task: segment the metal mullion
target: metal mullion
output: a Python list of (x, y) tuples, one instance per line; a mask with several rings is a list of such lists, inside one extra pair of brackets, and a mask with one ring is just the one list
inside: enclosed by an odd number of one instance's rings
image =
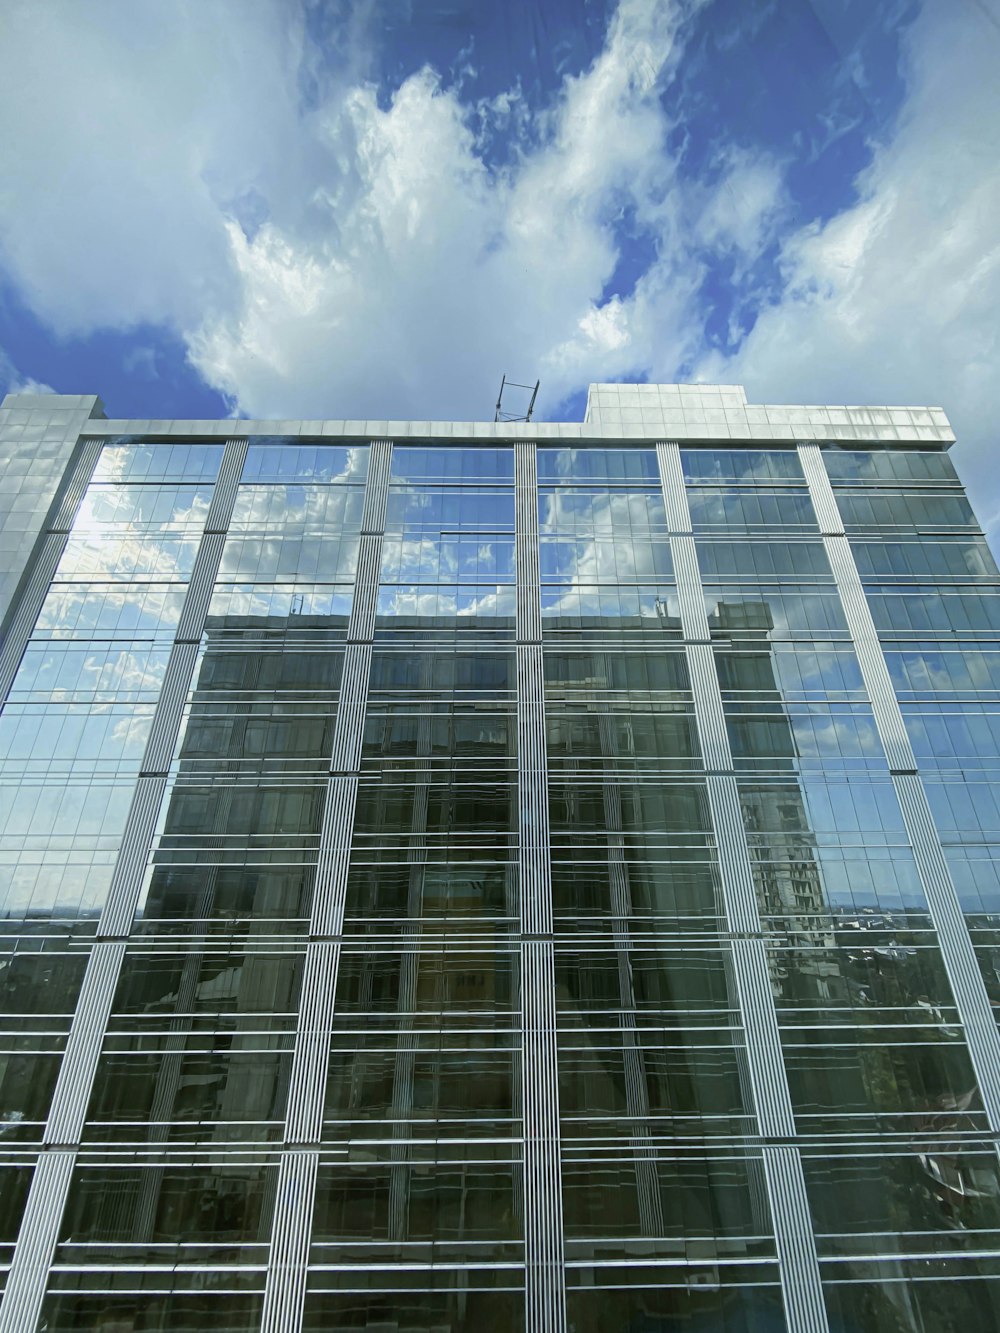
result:
[[(196, 659), (196, 648), (180, 642), (185, 613), (193, 598), (206, 607), (222, 543), (221, 532), (204, 532), (194, 566), (201, 571), (196, 589), (189, 583), (168, 668), (155, 708), (150, 734), (122, 838), (107, 899), (98, 924), (98, 940), (92, 950), (71, 1025), (43, 1137), (45, 1145), (72, 1146), (79, 1142), (125, 949), (124, 940), (130, 928), (167, 781), (166, 771), (148, 772), (149, 762), (169, 762)], [(0, 1307), (0, 1330), (33, 1327), (33, 1323), (16, 1323), (28, 1309), (40, 1310), (47, 1275), (36, 1259), (39, 1246), (53, 1246), (68, 1188), (71, 1166), (62, 1174), (49, 1172), (39, 1184), (46, 1201), (45, 1212), (27, 1212), (18, 1237), (11, 1272), (18, 1298)], [(221, 466), (228, 472), (221, 496), (212, 496), (216, 526), (228, 521), (246, 448), (245, 440), (228, 441)], [(85, 455), (92, 472), (99, 452), (93, 449)], [(72, 520), (66, 502), (59, 508), (63, 522)], [(52, 1228), (51, 1243), (41, 1229), (43, 1217)], [(86, 483), (74, 485), (77, 507)], [(51, 1152), (40, 1160), (40, 1165), (59, 1156)], [(65, 544), (65, 535), (50, 539)]]
[[(796, 1132), (748, 846), (710, 635), (678, 444), (660, 441), (656, 447), (664, 498), (672, 531), (671, 545), (697, 727), (705, 769), (708, 801), (719, 861), (727, 926), (732, 935), (730, 954), (740, 1019), (745, 1035), (748, 1077), (760, 1130), (765, 1139), (788, 1139)], [(795, 1145), (783, 1146), (778, 1157), (764, 1153), (763, 1166), (775, 1233), (785, 1311), (790, 1333), (826, 1333), (828, 1324), (799, 1151)]]
[(20, 595), (10, 617), (0, 651), (0, 705), (6, 700), (59, 562), (67, 544), (68, 534), (76, 517), (104, 446), (103, 439), (85, 439), (77, 448), (53, 502), (26, 582), (22, 583)]
[(296, 1333), (302, 1326), (316, 1182), (329, 1064), (331, 1032), (340, 959), (348, 873), (364, 731), (392, 447), (388, 440), (372, 442), (363, 505), (361, 544), (331, 751), (310, 917), (310, 932), (297, 1019), (277, 1196), (266, 1278), (261, 1333)]
[(77, 1153), (76, 1149), (46, 1151), (38, 1160), (32, 1178), (17, 1243), (0, 1306), (0, 1333), (23, 1333), (36, 1327), (41, 1308)]
[(523, 1131), (523, 1207), (525, 1258), (525, 1333), (563, 1333), (567, 1327), (555, 1003), (555, 972), (553, 930), (539, 562), (537, 452), (534, 442), (515, 441), (515, 514), (518, 803), (520, 923), (520, 977), (522, 1046), (520, 1084)]
[(824, 538), (882, 743), (889, 763), (892, 779), (951, 987), (990, 1126), (994, 1133), (1000, 1131), (1000, 1036), (969, 933), (916, 762), (883, 650), (818, 445), (798, 446), (813, 503), (830, 530)]

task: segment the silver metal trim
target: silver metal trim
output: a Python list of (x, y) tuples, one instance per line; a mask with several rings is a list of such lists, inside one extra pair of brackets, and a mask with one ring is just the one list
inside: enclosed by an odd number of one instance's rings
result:
[(97, 932), (99, 937), (127, 936), (130, 930), (142, 884), (145, 868), (155, 832), (160, 809), (166, 792), (167, 780), (164, 775), (141, 776), (137, 782), (116, 862), (107, 899), (98, 922)]
[(75, 520), (83, 497), (91, 481), (104, 446), (103, 441), (99, 439), (84, 439), (80, 450), (72, 467), (70, 476), (49, 528), (51, 532), (69, 532)]
[[(393, 446), (387, 439), (372, 442), (366, 482), (358, 563), (331, 752), (310, 918), (311, 936), (339, 936), (342, 931), (367, 700), (381, 560), (382, 537)], [(311, 940), (308, 944), (298, 1011), (284, 1133), (285, 1145), (320, 1144), (329, 1065), (331, 1032), (341, 951), (340, 940)], [(319, 1153), (318, 1148), (306, 1151), (289, 1147), (282, 1155), (261, 1327), (262, 1333), (297, 1333), (302, 1324)]]
[[(564, 1235), (561, 1182), (554, 953), (552, 939), (522, 939), (520, 949), (522, 1048), (518, 1082), (523, 1122), (523, 1210), (525, 1249), (525, 1333), (564, 1333), (567, 1327)], [(523, 935), (550, 936), (553, 929), (547, 759), (540, 590), (537, 453), (534, 441), (515, 441), (516, 677), (520, 927)]]
[(692, 527), (679, 444), (674, 441), (658, 441), (655, 445), (668, 527), (672, 534), (691, 534)]
[(370, 641), (374, 635), (381, 564), (383, 539), (381, 535), (364, 534), (360, 537), (356, 578), (347, 635), (349, 641)]
[(345, 650), (339, 698), (330, 755), (330, 770), (335, 773), (348, 773), (357, 771), (360, 763), (366, 713), (372, 651), (371, 643), (348, 643)]
[(191, 686), (200, 646), (195, 643), (175, 642), (172, 646), (141, 764), (141, 772), (145, 774), (166, 773), (169, 769), (177, 742), (185, 705)]
[(813, 444), (800, 444), (797, 450), (821, 533), (825, 535), (844, 535), (844, 524), (825, 467), (820, 446)]
[(703, 588), (694, 536), (681, 534), (671, 537), (670, 546), (679, 603), (682, 634), (685, 640), (706, 641), (710, 636)]
[(38, 1158), (32, 1178), (18, 1238), (0, 1307), (0, 1333), (28, 1333), (36, 1328), (44, 1297), (49, 1270), (57, 1241), (70, 1181), (76, 1159), (76, 1151), (47, 1151)]
[(764, 1146), (763, 1151), (764, 1174), (774, 1225), (781, 1284), (789, 1330), (798, 1333), (828, 1333), (829, 1327), (800, 1153), (794, 1146)]
[(537, 466), (537, 448), (535, 442), (519, 440), (514, 442), (515, 501), (516, 638), (519, 643), (540, 642), (542, 635), (539, 556), (539, 532)]
[(80, 1139), (105, 1031), (125, 952), (125, 942), (99, 942), (94, 945), (85, 974), (60, 1067), (42, 1140), (45, 1145), (76, 1145)]
[(330, 1049), (330, 1036), (340, 955), (340, 944), (335, 942), (309, 942), (307, 949), (288, 1096), (284, 1142), (288, 1144), (319, 1144), (321, 1135)]
[(175, 640), (199, 642), (202, 636), (226, 538), (222, 532), (203, 534), (196, 556), (175, 635)]
[[(663, 442), (656, 446), (661, 482), (671, 533), (671, 551), (681, 611), (681, 622), (701, 749), (706, 773), (707, 797), (718, 857), (725, 914), (730, 933), (733, 986), (746, 1045), (746, 1075), (760, 1133), (766, 1138), (792, 1138), (795, 1134), (794, 1115), (782, 1050), (752, 866), (715, 662), (678, 446)], [(787, 1148), (794, 1161), (781, 1160), (785, 1175), (772, 1171), (781, 1189), (771, 1191), (786, 1317), (790, 1333), (826, 1333), (825, 1310), (810, 1218), (803, 1189), (797, 1195), (792, 1187), (802, 1174), (797, 1149)]]
[(542, 648), (540, 644), (517, 644), (516, 649), (517, 685), (518, 776), (519, 788), (518, 810), (519, 824), (521, 928), (527, 934), (551, 934), (553, 925), (552, 911), (550, 846)]
[(5, 703), (67, 542), (67, 535), (52, 533), (43, 538), (27, 584), (19, 600), (0, 650), (0, 700)]
[(361, 533), (366, 534), (381, 533), (384, 527), (386, 507), (391, 468), (392, 442), (387, 439), (376, 439), (371, 442), (361, 525)]
[(315, 936), (340, 935), (343, 926), (348, 872), (355, 809), (358, 791), (358, 777), (349, 775), (329, 777), (320, 841), (309, 932)]
[(764, 941), (760, 939), (737, 939), (731, 942), (735, 981), (748, 1052), (748, 1070), (761, 1134), (767, 1138), (791, 1138), (795, 1136), (795, 1121), (785, 1068)]
[[(893, 777), (893, 782), (947, 973), (991, 1130), (1000, 1133), (1000, 1036), (921, 778), (916, 773), (917, 765), (848, 537), (825, 535), (824, 540), (881, 739)], [(802, 445), (799, 449), (816, 511), (837, 510), (839, 530), (843, 532), (833, 490), (817, 447)]]
[(991, 1129), (996, 1133), (1000, 1128), (1000, 1035), (967, 927), (921, 778), (915, 775), (893, 775), (893, 782), (913, 849), (918, 872), (927, 898), (929, 912), (939, 939), (942, 957), (959, 1013)]
[(728, 732), (719, 686), (713, 650), (710, 644), (691, 643), (686, 646), (686, 657), (695, 705), (695, 713), (703, 762), (708, 770), (731, 770), (733, 765)]
[(301, 1327), (302, 1322), (319, 1156), (319, 1151), (288, 1150), (283, 1153), (280, 1163), (261, 1323), (261, 1333), (291, 1333)]
[(248, 449), (247, 437), (228, 438), (217, 475), (203, 531), (207, 534), (225, 533), (228, 529)]
[(525, 1333), (565, 1333), (567, 1322), (565, 1279), (565, 1248), (561, 1184), (559, 1106), (556, 1030), (554, 947), (551, 941), (525, 940), (521, 946), (521, 969), (523, 1070), (525, 1297)]
[(735, 934), (755, 935), (761, 932), (761, 922), (737, 783), (734, 776), (719, 774), (706, 777), (708, 802), (718, 851), (725, 909), (730, 930)]
[(836, 583), (881, 740), (891, 769), (895, 771), (914, 771), (917, 765), (866, 598), (847, 536), (824, 536), (823, 542)]

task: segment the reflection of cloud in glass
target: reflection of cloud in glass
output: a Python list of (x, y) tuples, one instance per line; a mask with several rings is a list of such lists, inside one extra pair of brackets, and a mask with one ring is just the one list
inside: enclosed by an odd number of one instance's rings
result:
[(114, 636), (137, 637), (172, 635), (178, 623), (186, 589), (184, 585), (128, 584), (124, 582), (118, 585), (94, 584), (78, 587), (71, 584), (54, 585), (47, 595), (36, 625), (36, 635), (57, 638)]
[(94, 473), (94, 482), (130, 480), (134, 482), (168, 480), (191, 482), (194, 478), (210, 483), (215, 480), (224, 452), (223, 444), (148, 444), (121, 441), (104, 445)]
[(473, 585), (459, 586), (440, 585), (436, 587), (399, 585), (380, 589), (377, 608), (378, 617), (409, 618), (511, 618), (515, 615), (516, 596), (514, 588), (507, 586), (478, 587)]
[(91, 706), (75, 705), (48, 705), (26, 705), (8, 704), (0, 718), (0, 766), (26, 772), (68, 769), (80, 764), (82, 772), (114, 770), (120, 763), (136, 766), (141, 758), (152, 720), (152, 706), (96, 704)]
[(75, 648), (50, 642), (31, 643), (25, 654), (11, 690), (10, 698), (15, 701), (31, 698), (86, 702), (90, 697), (127, 700), (139, 700), (156, 696), (161, 686), (170, 650), (143, 645), (101, 648), (97, 647)]
[(343, 529), (355, 532), (359, 531), (363, 505), (363, 489), (359, 487), (284, 483), (267, 485), (241, 485), (238, 491), (230, 523), (230, 528), (279, 527), (283, 530), (305, 527), (320, 533)]
[(364, 483), (367, 474), (370, 452), (368, 445), (314, 444), (297, 444), (288, 439), (262, 439), (258, 437), (249, 446), (241, 476), (243, 484), (264, 482), (291, 483)]
[(428, 535), (413, 537), (387, 537), (383, 540), (381, 578), (383, 583), (430, 582), (481, 582), (514, 581), (514, 540), (499, 538), (485, 544), (481, 538), (439, 538)]
[(210, 603), (209, 616), (256, 619), (309, 617), (346, 619), (350, 615), (353, 593), (352, 586), (265, 584), (261, 585), (220, 585), (216, 587)]

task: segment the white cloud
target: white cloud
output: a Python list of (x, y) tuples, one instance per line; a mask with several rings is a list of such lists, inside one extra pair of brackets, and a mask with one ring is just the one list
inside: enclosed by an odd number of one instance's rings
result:
[(304, 41), (295, 8), (278, 0), (224, 0), (137, 4), (132, 0), (45, 0), (5, 0), (0, 66), (0, 256), (35, 313), (60, 334), (86, 332), (98, 327), (127, 327), (145, 319), (189, 329), (209, 310), (233, 301), (237, 292), (224, 218), (248, 192), (261, 189), (273, 201), (297, 197), (310, 142), (298, 134), (296, 73)]
[(904, 49), (907, 96), (892, 137), (874, 150), (873, 161), (857, 182), (858, 202), (822, 226), (808, 226), (789, 238), (783, 248), (784, 289), (779, 302), (764, 310), (739, 352), (728, 360), (713, 356), (700, 366), (703, 378), (743, 381), (751, 401), (779, 401), (934, 404), (946, 407), (959, 439), (954, 458), (969, 484), (982, 518), (996, 527), (1000, 513), (1000, 481), (994, 461), (1000, 346), (997, 311), (1000, 306), (1000, 177), (996, 165), (1000, 128), (1000, 82), (996, 77), (996, 34), (974, 9), (930, 0), (907, 36)]
[[(517, 89), (472, 107), (428, 69), (409, 77), (387, 101), (363, 80), (371, 9), (344, 21), (329, 41), (341, 54), (337, 78), (318, 60), (297, 5), (283, 0), (160, 3), (10, 0), (0, 58), (0, 117), (19, 130), (0, 143), (0, 257), (35, 313), (62, 335), (160, 321), (180, 332), (199, 371), (246, 413), (263, 416), (450, 417), (489, 416), (501, 373), (543, 381), (543, 409), (594, 378), (673, 366), (699, 345), (691, 303), (701, 273), (689, 257), (696, 242), (727, 250), (757, 246), (778, 189), (773, 166), (736, 155), (717, 190), (681, 188), (666, 143), (670, 128), (658, 96), (681, 56), (684, 19), (704, 0), (620, 0), (601, 53), (588, 70), (567, 79), (549, 109), (532, 119)], [(625, 213), (654, 233), (660, 257), (628, 297), (603, 296), (619, 258), (615, 227)], [(484, 157), (492, 129), (521, 148), (506, 168), (489, 167)], [(319, 91), (304, 111), (298, 89), (307, 82)]]
[(7, 394), (44, 394), (56, 392), (51, 386), (29, 377), (22, 376), (11, 359), (1, 347), (0, 349), (0, 399)]
[[(963, 438), (956, 454), (988, 519), (1000, 510), (990, 453), (998, 348), (1000, 176), (994, 166), (1000, 130), (1000, 82), (994, 78), (995, 33), (976, 8), (930, 0), (905, 39), (906, 100), (897, 126), (857, 182), (857, 202), (828, 223), (799, 229), (782, 246), (783, 289), (734, 357), (704, 357), (702, 283), (714, 256), (742, 276), (788, 224), (782, 162), (744, 145), (721, 145), (705, 181), (679, 174), (661, 94), (682, 58), (686, 19), (702, 0), (621, 0), (595, 63), (566, 82), (545, 112), (533, 115), (515, 87), (473, 107), (426, 69), (387, 94), (366, 82), (376, 6), (331, 6), (323, 60), (312, 43), (297, 0), (166, 0), (142, 6), (131, 0), (6, 0), (0, 66), (0, 152), (0, 261), (35, 314), (61, 335), (163, 322), (182, 336), (203, 376), (252, 416), (489, 417), (501, 374), (542, 383), (541, 412), (592, 380), (633, 374), (669, 380), (694, 363), (702, 378), (744, 382), (753, 401), (941, 402)], [(652, 237), (654, 257), (628, 293), (606, 294), (620, 257), (617, 230), (624, 217)], [(512, 146), (503, 168), (488, 162), (491, 133)]]

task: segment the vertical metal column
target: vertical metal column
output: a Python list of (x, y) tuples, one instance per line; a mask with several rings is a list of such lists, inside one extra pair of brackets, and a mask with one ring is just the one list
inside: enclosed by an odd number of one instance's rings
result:
[(679, 449), (676, 442), (659, 442), (656, 446), (678, 593), (682, 628), (707, 785), (708, 799), (719, 862), (737, 1002), (746, 1038), (748, 1071), (760, 1132), (764, 1139), (763, 1166), (773, 1219), (786, 1317), (790, 1333), (827, 1333), (828, 1323), (799, 1150), (783, 1142), (795, 1137), (795, 1123), (783, 1057), (750, 858), (712, 646)]
[(292, 1063), (282, 1153), (260, 1333), (297, 1333), (302, 1324), (330, 1050), (330, 1039), (340, 958), (349, 862), (361, 758), (392, 447), (388, 440), (372, 442), (366, 481), (357, 573), (332, 743), (303, 978)]
[(5, 702), (57, 566), (65, 548), (70, 530), (78, 512), (83, 496), (95, 470), (104, 442), (100, 439), (89, 439), (79, 448), (61, 492), (53, 504), (44, 536), (36, 552), (34, 563), (10, 621), (0, 651), (0, 703)]
[(522, 1068), (522, 1111), (524, 1147), (525, 1333), (566, 1333), (565, 1254), (561, 1182), (554, 955), (538, 536), (537, 452), (534, 442), (519, 441), (514, 443), (516, 527), (515, 537), (520, 926), (521, 930)]
[(864, 680), (886, 756), (934, 926), (991, 1129), (1000, 1132), (1000, 1036), (960, 904), (927, 799), (875, 625), (818, 444), (800, 445), (798, 450)]
[[(247, 448), (246, 439), (232, 439), (227, 442), (153, 718), (106, 903), (98, 923), (98, 938), (90, 955), (59, 1072), (42, 1141), (46, 1149), (37, 1166), (13, 1258), (6, 1294), (0, 1308), (0, 1333), (22, 1333), (36, 1325), (44, 1296), (48, 1265), (55, 1246), (99, 1056), (152, 841), (167, 782), (167, 772), (179, 730), (184, 702), (190, 688), (200, 639)], [(77, 508), (86, 484), (71, 488)], [(26, 631), (29, 636), (44, 595), (43, 590)], [(61, 511), (67, 532), (73, 516)], [(87, 454), (91, 474), (98, 455)], [(34, 597), (32, 578), (25, 595)]]

